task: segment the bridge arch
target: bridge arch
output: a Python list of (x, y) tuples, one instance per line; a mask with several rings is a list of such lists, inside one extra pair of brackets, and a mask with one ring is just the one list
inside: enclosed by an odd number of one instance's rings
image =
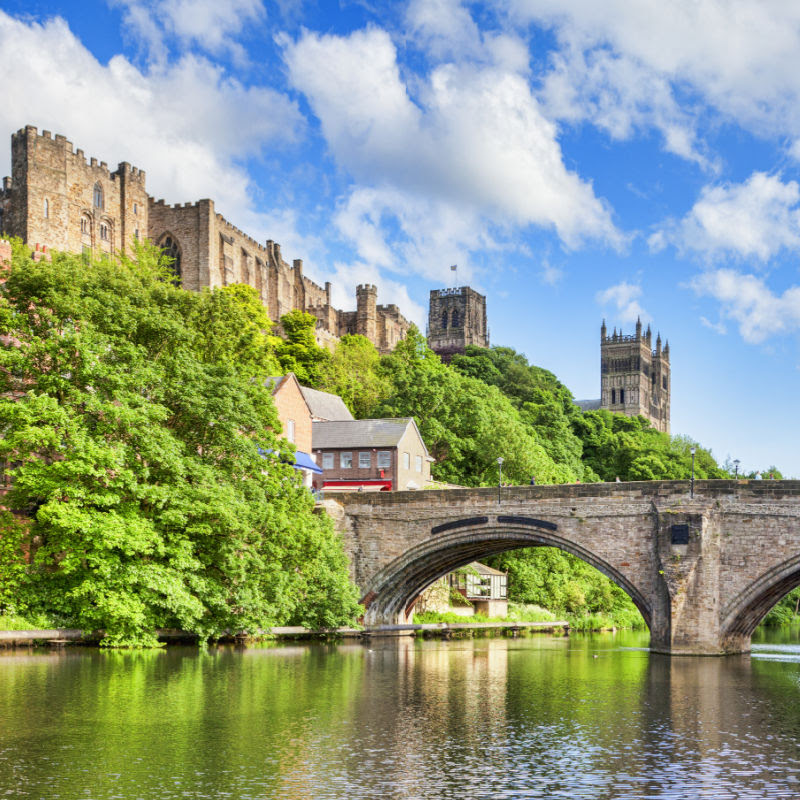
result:
[(789, 592), (800, 585), (800, 553), (767, 571), (751, 583), (723, 608), (721, 616), (721, 633), (723, 641), (733, 644), (739, 641), (748, 642), (755, 629), (768, 612)]
[(450, 572), (472, 562), (506, 551), (529, 547), (554, 547), (578, 557), (605, 575), (629, 595), (650, 629), (653, 618), (653, 608), (647, 595), (622, 573), (601, 557), (577, 543), (550, 531), (533, 530), (529, 527), (506, 525), (495, 527), (482, 525), (460, 527), (458, 531), (441, 535), (414, 546), (376, 573), (364, 588), (365, 625), (393, 624), (404, 621), (418, 595), (435, 581)]

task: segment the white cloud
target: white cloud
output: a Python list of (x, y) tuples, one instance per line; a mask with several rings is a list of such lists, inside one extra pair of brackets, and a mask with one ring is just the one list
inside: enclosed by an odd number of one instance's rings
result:
[[(255, 213), (246, 171), (238, 163), (244, 158), (257, 156), (266, 145), (295, 140), (304, 122), (295, 104), (268, 87), (246, 87), (203, 58), (187, 55), (171, 65), (154, 65), (142, 72), (121, 56), (114, 56), (107, 65), (100, 64), (69, 29), (65, 21), (57, 17), (42, 24), (15, 19), (0, 10), (0, 72), (3, 76), (4, 94), (0, 109), (0, 129), (10, 133), (27, 123), (66, 134), (76, 147), (113, 165), (126, 160), (146, 170), (148, 191), (171, 202), (215, 198), (218, 210), (236, 222)], [(10, 167), (7, 148), (0, 149), (0, 173), (8, 174)], [(261, 217), (255, 235), (266, 233), (269, 218)]]
[[(443, 265), (470, 261), (462, 255), (480, 246), (499, 247), (510, 232), (533, 225), (553, 230), (569, 248), (591, 238), (620, 248), (625, 240), (614, 225), (608, 205), (594, 194), (592, 185), (565, 167), (555, 126), (545, 118), (525, 79), (514, 71), (491, 64), (442, 64), (426, 75), (413, 77), (414, 97), (400, 73), (395, 48), (387, 32), (370, 28), (345, 37), (304, 33), (297, 42), (283, 40), (291, 84), (304, 93), (321, 124), (322, 132), (337, 163), (357, 182), (337, 217), (342, 232), (355, 241), (361, 258), (390, 268), (430, 270), (431, 253), (440, 253)], [(470, 38), (473, 32), (465, 22), (454, 21), (463, 36)], [(426, 18), (418, 23), (430, 31), (442, 22)]]
[(618, 284), (596, 293), (596, 301), (602, 306), (614, 305), (616, 309), (616, 316), (623, 322), (634, 323), (640, 318), (646, 321), (650, 318), (639, 302), (642, 292), (641, 286), (624, 281)]
[(690, 285), (697, 295), (714, 297), (721, 305), (721, 315), (738, 323), (740, 333), (745, 340), (751, 343), (761, 343), (771, 336), (800, 330), (800, 286), (789, 287), (781, 294), (774, 293), (761, 278), (748, 274), (743, 274), (730, 269), (719, 269), (697, 276)]
[(152, 58), (163, 59), (166, 55), (168, 37), (174, 37), (182, 48), (197, 47), (215, 56), (229, 51), (237, 59), (243, 59), (244, 51), (234, 38), (248, 27), (263, 20), (266, 15), (262, 0), (227, 0), (223, 4), (216, 0), (110, 0), (111, 4), (124, 8), (124, 20), (130, 30), (146, 44)]
[(686, 216), (678, 222), (673, 222), (651, 236), (648, 242), (654, 251), (660, 250), (670, 242), (683, 252), (691, 251), (712, 259), (725, 256), (766, 262), (784, 249), (795, 250), (800, 247), (800, 188), (795, 181), (782, 182), (779, 177), (755, 171), (744, 183), (707, 186), (702, 191), (700, 197)]
[(704, 316), (700, 316), (700, 321), (703, 326), (708, 328), (712, 330), (721, 335), (725, 335), (727, 332), (727, 328), (723, 322), (721, 321), (714, 323)]
[(505, 7), (517, 23), (537, 22), (555, 30), (560, 47), (544, 90), (550, 106), (566, 119), (589, 119), (617, 136), (628, 136), (633, 128), (649, 123), (662, 131), (668, 150), (702, 162), (702, 148), (697, 146), (696, 119), (701, 112), (691, 106), (703, 104), (759, 134), (800, 137), (800, 4), (780, 0), (727, 0), (637, 0), (610, 0), (600, 3), (590, 0), (506, 0)]

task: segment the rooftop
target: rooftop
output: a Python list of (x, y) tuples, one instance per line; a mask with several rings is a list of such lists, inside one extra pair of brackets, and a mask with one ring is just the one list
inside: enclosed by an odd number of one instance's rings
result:
[(340, 396), (326, 392), (301, 386), (301, 391), (310, 411), (314, 421), (354, 421), (353, 416)]
[(385, 419), (345, 420), (321, 422), (314, 422), (312, 426), (312, 445), (314, 449), (341, 448), (365, 448), (396, 447), (410, 425), (416, 426), (412, 417)]

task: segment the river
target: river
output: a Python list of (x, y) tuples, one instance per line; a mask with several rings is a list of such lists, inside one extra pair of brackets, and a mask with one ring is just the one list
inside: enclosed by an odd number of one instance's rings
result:
[(332, 645), (268, 645), (241, 650), (225, 647), (204, 652), (189, 648), (120, 653), (83, 649), (0, 652), (0, 798), (131, 800), (259, 799), (464, 798), (637, 798), (800, 798), (800, 640), (796, 632), (759, 633), (752, 655), (720, 658), (670, 658), (646, 652), (647, 633), (466, 639), (447, 642), (404, 639)]

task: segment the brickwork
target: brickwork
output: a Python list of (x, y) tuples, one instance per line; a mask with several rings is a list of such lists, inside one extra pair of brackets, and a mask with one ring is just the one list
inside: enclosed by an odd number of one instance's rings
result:
[[(301, 392), (299, 383), (293, 373), (289, 373), (280, 383), (277, 389), (273, 393), (273, 397), (282, 429), (282, 435), (294, 443), (297, 450), (310, 454), (312, 450), (312, 419), (310, 410), (306, 401)], [(292, 439), (290, 432), (293, 424), (294, 432)]]
[(331, 306), (331, 285), (320, 286), (304, 275), (302, 259), (289, 264), (282, 258), (279, 244), (269, 240), (262, 245), (216, 212), (212, 199), (204, 199), (191, 203), (168, 205), (147, 195), (144, 172), (123, 162), (113, 171), (93, 157), (89, 161), (64, 137), (29, 126), (12, 135), (12, 177), (4, 179), (0, 197), (0, 232), (19, 237), (33, 247), (71, 252), (118, 253), (130, 250), (136, 238), (147, 239), (169, 251), (183, 286), (191, 291), (240, 283), (254, 287), (274, 322), (296, 308), (313, 314), (318, 318), (316, 342), (331, 349), (343, 334), (362, 332), (383, 352), (389, 351), (405, 334), (410, 324), (395, 306), (376, 306), (376, 287), (359, 287), (358, 311), (343, 312)]
[(368, 624), (391, 624), (404, 621), (418, 594), (439, 577), (463, 565), (502, 551), (532, 546), (556, 546), (579, 557), (606, 574), (631, 596), (651, 630), (651, 649), (669, 653), (710, 654), (748, 651), (751, 633), (769, 609), (784, 594), (800, 584), (800, 481), (697, 481), (691, 498), (688, 481), (520, 487), (503, 489), (498, 503), (498, 489), (473, 489), (365, 495), (350, 493), (325, 502), (340, 530), (351, 561), (353, 577), (362, 590)]
[(657, 336), (655, 349), (652, 349), (652, 336), (649, 326), (643, 334), (641, 322), (637, 321), (635, 335), (624, 335), (615, 329), (609, 337), (604, 322), (601, 328), (601, 408), (631, 416), (641, 415), (648, 419), (657, 430), (670, 433), (670, 397), (671, 383), (669, 342), (662, 348), (661, 336)]
[(430, 291), (428, 327), (428, 345), (447, 362), (456, 354), (463, 354), (467, 345), (489, 347), (489, 333), (487, 323), (485, 296), (479, 294), (469, 287)]

